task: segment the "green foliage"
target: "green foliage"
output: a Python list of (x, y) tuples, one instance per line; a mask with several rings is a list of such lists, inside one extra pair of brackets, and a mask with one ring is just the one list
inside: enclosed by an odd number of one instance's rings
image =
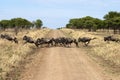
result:
[(118, 29), (120, 28), (120, 17), (116, 17), (112, 19), (111, 20), (111, 25)]
[(81, 18), (70, 19), (69, 23), (65, 26), (68, 28), (72, 28), (83, 29), (88, 29), (88, 31), (96, 31), (97, 29), (102, 27), (103, 25), (103, 21), (99, 19), (88, 16)]
[(41, 28), (41, 27), (43, 24), (41, 20), (39, 19), (38, 18), (35, 22), (36, 29), (37, 28)]
[(112, 11), (111, 11), (103, 17), (105, 18), (103, 19), (108, 20), (116, 17), (120, 17), (120, 12)]
[(1, 28), (5, 29), (9, 27), (10, 25), (10, 20), (1, 20), (1, 22), (0, 20)]
[(29, 21), (25, 19), (21, 18), (15, 18), (11, 19), (11, 25), (12, 27), (16, 27), (21, 28), (19, 27), (23, 28), (27, 28), (31, 27), (32, 23)]
[(117, 32), (118, 29), (120, 34), (120, 12), (110, 11), (109, 13), (104, 16), (105, 22), (106, 25), (104, 25), (108, 28), (114, 29), (114, 34), (118, 33)]
[(43, 25), (41, 20), (39, 19), (34, 22), (31, 22), (26, 19), (22, 18), (13, 18), (10, 20), (1, 20), (0, 23), (0, 28), (4, 29), (9, 28), (15, 28), (16, 30), (20, 28), (24, 28), (28, 29), (34, 26), (34, 24), (37, 28), (41, 28), (42, 24)]
[(109, 13), (105, 15), (104, 18), (106, 20), (97, 19), (99, 18), (94, 18), (90, 16), (88, 16), (81, 18), (76, 18), (70, 19), (68, 24), (66, 26), (67, 28), (71, 28), (84, 29), (88, 29), (88, 31), (96, 31), (98, 29), (115, 29), (113, 30), (119, 29), (120, 32), (120, 12), (110, 11), (111, 12), (107, 12)]

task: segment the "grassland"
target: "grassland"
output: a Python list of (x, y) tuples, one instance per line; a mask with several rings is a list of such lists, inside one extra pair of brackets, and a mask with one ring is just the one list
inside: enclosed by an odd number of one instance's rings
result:
[[(16, 37), (18, 38), (19, 42), (20, 43), (16, 44), (13, 42), (8, 41), (6, 40), (0, 39), (0, 80), (5, 79), (11, 70), (12, 71), (17, 65), (18, 67), (19, 62), (25, 60), (26, 56), (30, 55), (36, 48), (36, 46), (32, 44), (28, 44), (30, 43), (24, 45), (24, 41), (22, 39), (24, 35), (30, 36), (34, 39), (38, 39), (36, 38), (40, 37), (38, 38), (43, 37), (51, 30), (47, 29), (35, 30), (37, 29), (33, 30), (24, 30), (20, 31)], [(0, 31), (1, 34), (5, 34), (3, 33), (10, 34), (11, 36), (15, 36), (15, 34), (12, 30), (9, 30), (5, 31)]]
[[(98, 38), (90, 42), (89, 46), (86, 47), (82, 44), (81, 43), (79, 44), (80, 48), (82, 48), (86, 50), (87, 52), (94, 60), (105, 68), (106, 72), (108, 72), (117, 75), (115, 74), (120, 74), (120, 43), (112, 42), (108, 43), (104, 42), (103, 37), (107, 35), (112, 35), (114, 34), (109, 33), (111, 34), (100, 32), (88, 32), (80, 30), (66, 29), (61, 29), (64, 33), (70, 37), (72, 37), (78, 39), (80, 37), (91, 37), (91, 38), (95, 37)], [(116, 37), (120, 38), (120, 35), (114, 35)]]

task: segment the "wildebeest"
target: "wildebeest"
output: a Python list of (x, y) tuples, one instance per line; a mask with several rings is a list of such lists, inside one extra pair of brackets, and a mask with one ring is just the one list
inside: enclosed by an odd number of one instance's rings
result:
[(110, 41), (112, 37), (113, 36), (106, 36), (105, 38), (104, 36), (104, 41)]
[(18, 41), (16, 37), (13, 37), (7, 34), (1, 34), (0, 37), (3, 39), (5, 39), (9, 41), (15, 41), (13, 42), (18, 43)]
[(87, 47), (91, 40), (97, 39), (95, 38), (83, 37), (82, 38), (78, 38), (78, 42), (83, 42), (85, 45), (85, 47), (86, 45)]
[(38, 48), (40, 44), (41, 46), (45, 44), (49, 45), (48, 46), (48, 47), (53, 45), (53, 40), (55, 39), (51, 38), (38, 38), (35, 42), (35, 44)]
[(76, 44), (77, 48), (78, 47), (78, 43), (76, 39), (70, 38), (66, 38), (65, 41), (66, 46), (70, 47), (72, 43)]
[(32, 39), (33, 38), (25, 35), (23, 38), (24, 41), (25, 39), (25, 43), (23, 44), (30, 43), (34, 43), (36, 42)]
[(65, 43), (65, 38), (63, 37), (57, 37), (59, 38), (55, 38), (53, 39), (55, 47), (56, 46), (65, 46), (64, 41)]
[(77, 44), (75, 45), (78, 46), (78, 43), (76, 39), (63, 37), (59, 37), (53, 40), (55, 44), (55, 46), (59, 46), (70, 47), (72, 43), (73, 43)]
[(106, 36), (105, 38), (104, 36), (104, 41), (108, 41), (109, 43), (109, 41), (120, 42), (120, 39), (118, 38), (116, 38), (112, 36)]

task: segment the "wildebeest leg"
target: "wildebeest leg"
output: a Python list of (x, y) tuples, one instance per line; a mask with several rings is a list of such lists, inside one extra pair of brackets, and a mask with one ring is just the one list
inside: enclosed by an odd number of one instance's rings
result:
[(88, 43), (87, 42), (83, 43), (86, 45), (84, 46), (88, 46)]
[(15, 39), (14, 42), (18, 44), (18, 40)]
[(49, 42), (47, 47), (50, 47), (51, 46), (51, 42), (50, 44)]
[(68, 43), (66, 45), (68, 49), (70, 46), (70, 44)]
[(79, 47), (78, 42), (74, 42), (76, 45), (76, 47)]
[(85, 46), (87, 46), (87, 43), (85, 43)]
[(73, 42), (70, 42), (70, 48), (71, 46)]
[(62, 46), (62, 43), (60, 43), (60, 46)]
[(70, 48), (71, 44), (69, 42), (68, 44), (68, 48)]
[(55, 43), (52, 41), (51, 44), (52, 48), (53, 47)]
[(39, 47), (39, 44), (37, 43), (34, 44), (36, 45), (34, 46)]
[(71, 43), (70, 42), (69, 47), (71, 47)]
[(87, 47), (90, 42), (91, 41), (86, 42), (85, 46), (86, 45)]
[(71, 43), (70, 42), (69, 47), (71, 47)]
[(56, 43), (54, 43), (55, 48), (56, 47)]
[(53, 48), (54, 43), (52, 40), (50, 43)]

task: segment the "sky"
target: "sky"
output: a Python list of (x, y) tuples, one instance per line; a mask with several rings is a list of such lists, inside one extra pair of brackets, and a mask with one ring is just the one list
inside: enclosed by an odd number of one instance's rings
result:
[(38, 19), (42, 20), (43, 24), (43, 26), (51, 28), (54, 28), (65, 27), (66, 24), (70, 22), (68, 21), (73, 18), (81, 18), (87, 16), (95, 17), (96, 18), (103, 19), (103, 16), (109, 12), (110, 11), (115, 11), (120, 12), (120, 0), (0, 0), (0, 20), (7, 19), (15, 18), (19, 17), (24, 18), (30, 21), (36, 21), (34, 20)]

